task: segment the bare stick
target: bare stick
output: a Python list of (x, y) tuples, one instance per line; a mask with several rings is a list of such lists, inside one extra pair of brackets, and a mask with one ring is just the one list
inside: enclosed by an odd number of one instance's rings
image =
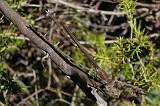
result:
[(88, 78), (87, 74), (83, 73), (81, 69), (77, 67), (68, 60), (58, 52), (54, 46), (53, 46), (48, 42), (41, 36), (38, 35), (29, 28), (26, 26), (28, 26), (26, 22), (14, 11), (10, 8), (6, 1), (2, 0), (0, 0), (0, 11), (13, 22), (16, 27), (17, 25), (17, 27), (21, 32), (23, 34), (33, 42), (36, 46), (42, 50), (43, 50), (49, 54), (51, 59), (66, 75), (70, 76), (71, 80), (75, 82), (85, 93), (88, 97), (94, 100), (95, 100), (95, 98), (91, 92), (91, 88), (87, 86), (89, 85), (87, 84), (93, 85), (90, 82), (89, 78)]

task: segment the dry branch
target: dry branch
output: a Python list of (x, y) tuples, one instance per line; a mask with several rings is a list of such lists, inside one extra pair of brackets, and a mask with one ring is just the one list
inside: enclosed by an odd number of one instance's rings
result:
[(6, 1), (2, 0), (0, 0), (0, 11), (10, 20), (14, 23), (14, 24), (21, 32), (23, 34), (40, 49), (46, 51), (44, 52), (48, 53), (51, 59), (66, 75), (70, 76), (71, 80), (75, 83), (84, 91), (87, 96), (93, 100), (97, 101), (97, 102), (106, 106), (106, 102), (104, 101), (110, 102), (111, 100), (120, 99), (122, 98), (127, 99), (134, 98), (135, 101), (139, 101), (136, 99), (139, 98), (139, 94), (140, 96), (145, 93), (144, 92), (143, 90), (137, 87), (130, 85), (125, 82), (123, 82), (113, 79), (115, 80), (108, 80), (106, 84), (102, 85), (98, 82), (92, 79), (81, 69), (65, 58), (62, 54), (58, 52), (56, 48), (53, 46), (44, 38), (31, 29), (27, 23), (14, 11), (10, 8)]
[(63, 55), (58, 54), (54, 46), (49, 45), (48, 43), (43, 40), (45, 39), (43, 39), (32, 31), (30, 28), (28, 28), (29, 25), (14, 11), (10, 8), (6, 1), (2, 0), (0, 0), (0, 10), (7, 18), (11, 20), (14, 24), (21, 32), (23, 34), (33, 42), (39, 49), (43, 50), (49, 54), (52, 60), (66, 75), (70, 76), (71, 80), (77, 84), (78, 84), (79, 87), (85, 92), (88, 97), (94, 100), (95, 100), (95, 98), (91, 93), (91, 88), (87, 86), (89, 85), (87, 84), (91, 84), (87, 75), (84, 73), (77, 67), (73, 65), (73, 64), (66, 60), (61, 56)]

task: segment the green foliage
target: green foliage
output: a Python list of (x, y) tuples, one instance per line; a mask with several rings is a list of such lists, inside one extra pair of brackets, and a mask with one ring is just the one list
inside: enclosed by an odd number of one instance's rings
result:
[[(6, 58), (7, 53), (10, 52), (17, 50), (18, 50), (18, 47), (16, 46), (21, 46), (24, 42), (24, 40), (16, 39), (15, 34), (16, 36), (16, 31), (17, 31), (15, 27), (12, 23), (6, 22), (6, 24), (10, 23), (9, 24), (8, 28), (6, 28), (0, 27), (0, 61), (1, 61), (5, 58)], [(23, 12), (25, 11), (21, 8), (21, 4), (22, 4), (24, 0), (7, 0), (7, 1), (13, 9), (17, 10), (21, 16), (25, 16), (27, 21), (29, 22), (27, 23), (34, 24), (34, 21), (30, 19), (32, 18), (31, 15), (26, 14), (26, 12)]]
[(119, 3), (119, 8), (127, 14), (127, 16), (131, 21), (133, 18), (134, 13), (135, 15), (135, 9), (137, 1), (138, 0), (121, 0), (120, 5)]
[[(142, 29), (140, 24), (137, 25), (136, 19), (134, 19), (133, 22), (133, 32), (134, 38), (130, 39), (119, 38), (116, 43), (115, 43), (108, 45), (105, 44), (105, 35), (101, 34), (96, 34), (89, 31), (87, 31), (82, 28), (81, 30), (84, 30), (86, 36), (84, 39), (90, 44), (95, 45), (91, 48), (95, 48), (97, 53), (93, 52), (92, 53), (94, 56), (94, 58), (102, 68), (104, 68), (107, 72), (108, 73), (114, 77), (117, 76), (124, 76), (128, 82), (134, 85), (136, 85), (147, 90), (154, 87), (159, 87), (160, 78), (158, 78), (159, 74), (159, 68), (154, 65), (159, 63), (158, 62), (159, 58), (155, 57), (156, 53), (157, 55), (157, 51), (154, 46), (154, 45), (150, 40)], [(74, 55), (77, 58), (73, 58), (82, 63), (83, 63), (84, 59), (79, 53), (80, 52), (75, 52)], [(91, 52), (94, 49), (90, 49)], [(92, 73), (93, 71), (94, 70), (90, 71)]]
[(131, 39), (133, 37), (133, 33), (134, 25), (132, 24), (134, 24), (133, 20), (134, 22), (134, 17), (135, 13), (136, 9), (135, 11), (137, 0), (121, 0), (121, 3), (119, 4), (119, 8), (126, 13), (126, 14), (128, 18), (128, 23), (130, 24), (131, 30)]
[[(136, 19), (134, 16), (135, 14), (136, 0), (122, 0), (119, 6), (121, 10), (127, 14), (128, 20), (131, 30), (131, 38), (127, 39), (121, 37), (117, 39), (117, 42), (110, 44), (105, 44), (105, 34), (96, 34), (89, 31), (84, 27), (77, 31), (78, 38), (85, 39), (87, 43), (94, 45), (87, 48), (91, 51), (99, 66), (106, 70), (109, 75), (113, 77), (124, 76), (127, 81), (132, 84), (140, 87), (150, 91), (149, 97), (154, 103), (159, 104), (160, 98), (157, 94), (159, 94), (160, 82), (160, 68), (158, 64), (160, 63), (160, 59), (155, 55), (160, 53), (160, 50), (157, 50), (154, 45), (150, 40), (145, 32), (145, 30), (141, 28), (141, 24)], [(17, 46), (21, 46), (24, 42), (15, 38), (10, 36), (15, 33), (16, 29), (11, 25), (7, 30), (1, 29), (0, 30), (0, 62), (5, 57), (7, 53), (12, 51), (19, 50)], [(0, 94), (3, 92), (8, 92), (14, 93), (19, 90), (24, 89), (28, 88), (23, 84), (14, 80), (13, 76), (9, 76), (9, 75), (4, 68), (2, 64), (0, 64)], [(21, 4), (23, 0), (8, 0), (12, 7), (18, 11), (21, 15), (25, 17), (30, 24), (34, 24), (34, 21), (32, 20), (32, 16), (25, 13), (23, 9), (20, 8)], [(77, 62), (85, 66), (90, 68), (86, 62), (86, 60), (80, 51), (75, 50), (71, 55), (75, 61), (79, 61)], [(37, 76), (38, 76), (39, 80), (42, 79), (47, 78), (46, 72), (39, 72)], [(57, 89), (57, 95), (60, 99), (61, 95), (60, 89)], [(83, 98), (84, 94), (80, 91), (76, 94)], [(123, 105), (135, 105), (124, 101)], [(89, 72), (91, 76), (94, 72), (91, 68)]]
[(7, 73), (5, 69), (4, 69), (2, 64), (0, 64), (0, 93), (8, 91), (6, 92), (9, 93), (16, 93), (20, 91), (21, 91), (21, 87), (18, 85), (16, 81), (14, 81), (14, 79)]
[(151, 89), (150, 93), (149, 94), (149, 99), (150, 99), (154, 102), (152, 103), (157, 103), (155, 105), (159, 106), (160, 102), (160, 89)]
[(33, 15), (31, 14), (34, 13), (36, 10), (32, 11), (34, 10), (31, 11), (32, 13), (30, 13), (30, 15), (28, 11), (30, 10), (23, 9), (22, 6), (24, 4), (25, 0), (7, 0), (7, 4), (8, 2), (12, 9), (13, 9), (18, 12), (21, 17), (24, 17), (28, 24), (29, 23), (31, 25), (35, 24), (35, 22), (31, 19), (33, 19)]
[(23, 0), (7, 0), (7, 3), (11, 4), (11, 7), (17, 9), (19, 9), (21, 7), (20, 4), (22, 1), (25, 1)]
[(16, 46), (20, 46), (25, 42), (22, 40), (18, 39), (17, 40), (14, 36), (16, 30), (14, 26), (13, 25), (12, 23), (7, 30), (6, 28), (5, 30), (1, 28), (0, 29), (0, 61), (1, 61), (6, 58), (7, 53), (10, 52), (17, 50), (18, 50), (18, 47)]
[[(159, 90), (155, 90), (155, 88), (160, 88), (160, 67), (156, 64), (160, 64), (160, 58), (155, 55), (160, 53), (160, 52), (154, 45), (150, 40), (145, 32), (145, 29), (142, 29), (141, 26), (140, 21), (139, 24), (134, 16), (135, 14), (136, 1), (134, 0), (122, 0), (119, 6), (121, 10), (125, 12), (126, 13), (128, 18), (128, 22), (131, 28), (131, 36), (129, 39), (121, 38), (123, 37), (118, 38), (116, 43), (114, 43), (107, 45), (103, 42), (105, 42), (105, 38), (103, 34), (96, 34), (89, 31), (87, 31), (82, 28), (84, 34), (85, 31), (86, 38), (85, 38), (88, 43), (93, 45), (95, 46), (91, 48), (96, 48), (96, 53), (94, 52), (93, 54), (95, 59), (101, 67), (105, 69), (108, 73), (114, 77), (119, 76), (124, 76), (127, 81), (132, 84), (138, 86), (147, 90), (150, 91), (149, 96), (153, 102), (154, 103), (158, 104), (159, 98), (159, 96), (155, 96), (155, 92), (159, 92)], [(146, 106), (148, 104), (143, 102), (142, 106)]]
[[(132, 70), (132, 74), (130, 74), (132, 76), (127, 76), (129, 75), (124, 73), (128, 80), (129, 78), (133, 79), (134, 84), (141, 86), (145, 88), (150, 88), (150, 87), (158, 85), (158, 81), (157, 84), (154, 83), (156, 78), (156, 76), (152, 77), (152, 80), (151, 77), (155, 71), (158, 76), (158, 71), (154, 65), (155, 63), (153, 62), (154, 58), (155, 53), (156, 55), (156, 49), (155, 51), (154, 45), (149, 39), (145, 33), (145, 30), (141, 28), (140, 22), (138, 25), (136, 18), (134, 18), (135, 9), (136, 5), (136, 1), (132, 0), (128, 1), (129, 0), (123, 0), (120, 4), (120, 8), (124, 11), (125, 11), (129, 20), (129, 22), (131, 29), (131, 36), (132, 34), (134, 38), (132, 39), (130, 39), (124, 42), (118, 42), (118, 46), (114, 49), (116, 50), (120, 53), (117, 53), (122, 57), (121, 59), (123, 60), (122, 64), (128, 64), (128, 69), (124, 72), (128, 72), (130, 73), (129, 70)], [(127, 42), (127, 46), (126, 44)], [(124, 48), (126, 49), (123, 49)], [(122, 49), (124, 50), (121, 50)]]
[(0, 30), (1, 34), (0, 35), (0, 43), (1, 41), (0, 46), (0, 59), (2, 62), (2, 58), (5, 54), (6, 56), (6, 52), (10, 45), (12, 45), (12, 44), (14, 40), (9, 38), (9, 36), (6, 36), (6, 33), (8, 32), (12, 32), (10, 33), (14, 32), (14, 27), (13, 30), (10, 26), (9, 30), (10, 28), (10, 31), (7, 30), (7, 31), (5, 31), (1, 29)]
[(85, 65), (85, 63), (84, 59), (85, 61), (84, 57), (81, 52), (73, 52), (71, 55), (71, 57), (75, 59), (76, 60), (78, 60), (78, 63), (84, 65)]
[(152, 60), (153, 58), (153, 54), (154, 50), (152, 47), (152, 43), (144, 37), (145, 41), (143, 42), (140, 41), (136, 39), (128, 40), (121, 39), (116, 43), (118, 44), (114, 44), (113, 49), (115, 52), (117, 56), (117, 58), (115, 58), (115, 61), (119, 64), (117, 64), (114, 72), (118, 73), (122, 73), (129, 81), (130, 82), (135, 84), (133, 85), (138, 85), (144, 88), (147, 88), (152, 87), (153, 83), (154, 82), (150, 79), (152, 74), (156, 71), (156, 67), (154, 67), (154, 64)]
[[(9, 102), (4, 99), (7, 98), (8, 95), (15, 94), (18, 92), (21, 92), (22, 90), (26, 90), (26, 86), (21, 83), (17, 81), (15, 77), (9, 74), (2, 64), (8, 56), (8, 55), (10, 52), (14, 52), (20, 49), (18, 47), (22, 46), (24, 43), (24, 41), (16, 38), (15, 36), (17, 31), (15, 27), (12, 23), (7, 22), (9, 21), (4, 21), (5, 24), (0, 27), (0, 102), (2, 102), (6, 104), (7, 106), (7, 102)], [(20, 2), (19, 0), (15, 1), (11, 0), (8, 0), (12, 8), (18, 9), (20, 11), (21, 9), (19, 4)], [(7, 29), (6, 27), (7, 25)], [(3, 95), (4, 94), (6, 95)]]
[(12, 8), (18, 12), (20, 12), (18, 13), (22, 16), (27, 16), (27, 15), (22, 8), (21, 5), (24, 1), (25, 0), (7, 0), (7, 4), (8, 2), (11, 7)]

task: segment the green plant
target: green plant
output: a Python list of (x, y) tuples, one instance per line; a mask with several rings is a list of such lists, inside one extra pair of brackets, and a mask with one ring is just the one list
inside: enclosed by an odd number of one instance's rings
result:
[(130, 24), (131, 30), (131, 39), (133, 37), (133, 33), (134, 25), (133, 26), (134, 21), (133, 23), (134, 19), (135, 11), (137, 0), (121, 0), (120, 5), (119, 3), (119, 8), (126, 13), (126, 14), (128, 18), (128, 23)]
[(16, 46), (21, 46), (24, 42), (24, 40), (16, 39), (15, 34), (16, 30), (14, 26), (13, 25), (12, 23), (8, 28), (9, 29), (2, 29), (0, 26), (0, 61), (4, 61), (2, 60), (5, 59), (7, 54), (10, 52), (17, 50), (18, 50), (18, 47)]
[(12, 76), (11, 76), (7, 73), (7, 69), (6, 71), (1, 63), (0, 66), (0, 91), (1, 97), (0, 101), (4, 102), (6, 97), (5, 98), (2, 94), (6, 93), (6, 95), (10, 94), (14, 94), (21, 91), (21, 86), (14, 80)]
[[(160, 58), (156, 56), (156, 55), (160, 53), (159, 49), (156, 48), (154, 44), (149, 38), (147, 35), (146, 31), (141, 26), (140, 22), (137, 22), (135, 15), (136, 0), (122, 0), (119, 6), (121, 10), (125, 12), (127, 14), (128, 20), (131, 30), (131, 36), (129, 39), (121, 38), (123, 37), (118, 38), (117, 42), (109, 45), (104, 44), (105, 40), (105, 39), (103, 34), (95, 34), (88, 31), (85, 31), (86, 35), (87, 35), (86, 40), (93, 44), (94, 41), (94, 46), (96, 49), (96, 53), (93, 54), (95, 59), (101, 67), (103, 67), (109, 75), (115, 77), (120, 76), (124, 76), (128, 83), (138, 86), (141, 88), (145, 89), (150, 92), (151, 89), (159, 88), (160, 86), (160, 78), (158, 77), (160, 74), (160, 70), (159, 63)], [(142, 104), (143, 106), (146, 104)]]
[[(26, 90), (26, 86), (24, 85), (15, 78), (14, 75), (10, 75), (10, 73), (4, 68), (5, 60), (8, 58), (9, 54), (9, 53), (14, 52), (19, 50), (19, 46), (20, 47), (24, 44), (24, 40), (16, 38), (16, 34), (17, 30), (13, 24), (8, 21), (3, 17), (2, 20), (4, 20), (3, 23), (0, 28), (0, 103), (4, 103), (6, 106), (8, 102), (7, 97), (10, 95), (18, 93), (16, 92), (21, 92), (22, 90)], [(23, 2), (18, 0), (19, 1), (8, 0), (12, 8), (16, 9), (20, 12), (22, 12), (23, 9), (20, 8), (20, 2)]]

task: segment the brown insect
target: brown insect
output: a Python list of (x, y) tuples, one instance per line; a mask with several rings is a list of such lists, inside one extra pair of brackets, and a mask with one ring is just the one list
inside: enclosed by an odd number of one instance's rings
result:
[(99, 77), (103, 80), (107, 81), (108, 79), (108, 75), (104, 72), (105, 71), (101, 69), (97, 64), (93, 58), (93, 56), (82, 46), (76, 38), (74, 33), (72, 32), (71, 31), (69, 28), (62, 23), (58, 23), (58, 22), (54, 20), (60, 27), (60, 29), (61, 27), (63, 32), (62, 33), (66, 36), (68, 37), (68, 35), (71, 39), (73, 44), (73, 41), (84, 55), (95, 70)]

